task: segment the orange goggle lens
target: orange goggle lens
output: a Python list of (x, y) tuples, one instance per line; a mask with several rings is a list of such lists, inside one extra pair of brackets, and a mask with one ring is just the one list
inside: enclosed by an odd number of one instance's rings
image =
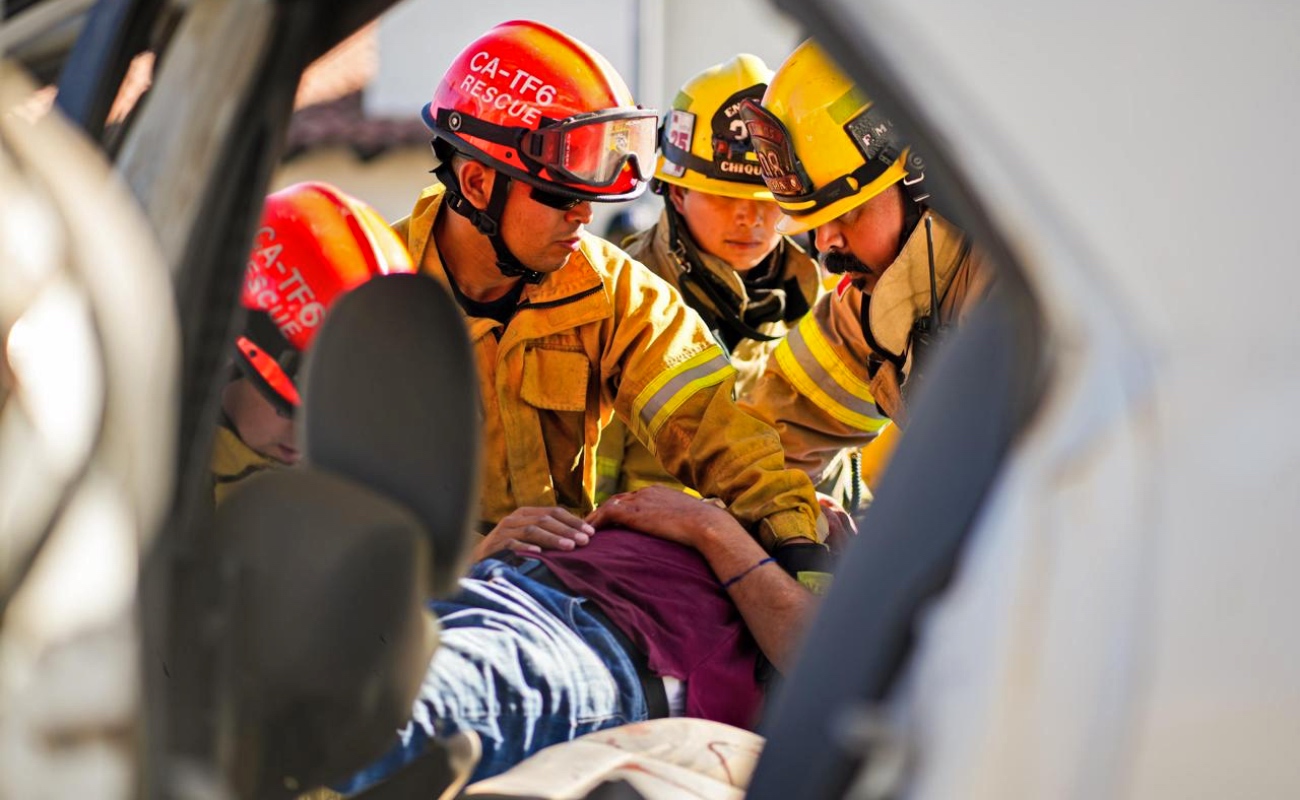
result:
[(556, 126), (539, 130), (534, 136), (542, 139), (542, 163), (550, 172), (571, 181), (596, 187), (606, 187), (616, 182), (627, 165), (631, 164), (639, 180), (649, 180), (653, 171), (657, 134), (657, 116), (641, 112), (635, 116), (617, 116), (584, 120), (578, 119)]

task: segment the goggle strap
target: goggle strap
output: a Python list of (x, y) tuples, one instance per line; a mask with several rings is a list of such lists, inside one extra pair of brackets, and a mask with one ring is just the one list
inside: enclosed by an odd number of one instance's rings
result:
[(695, 171), (710, 178), (731, 182), (759, 185), (763, 185), (764, 181), (761, 175), (747, 175), (740, 173), (735, 174), (722, 172), (715, 162), (700, 157), (671, 143), (661, 140), (660, 146), (665, 159), (675, 164)]
[(439, 109), (436, 120), (437, 125), (452, 134), (459, 136), (470, 136), (512, 148), (519, 156), (520, 160), (529, 173), (538, 175), (544, 167), (544, 163), (529, 153), (526, 144), (532, 131), (526, 128), (501, 126), (449, 109)]
[(527, 129), (506, 127), (487, 122), (451, 109), (438, 109), (436, 121), (438, 126), (454, 134), (471, 136), (498, 144), (519, 148), (523, 135)]
[(774, 195), (778, 200), (788, 203), (803, 203), (812, 202), (813, 206), (805, 213), (811, 213), (839, 200), (853, 195), (885, 173), (892, 165), (893, 161), (886, 163), (876, 158), (863, 164), (848, 175), (842, 176), (830, 183), (805, 195), (798, 196)]

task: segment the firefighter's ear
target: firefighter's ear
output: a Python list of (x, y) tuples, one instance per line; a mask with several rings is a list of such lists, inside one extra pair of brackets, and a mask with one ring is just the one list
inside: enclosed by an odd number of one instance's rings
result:
[(477, 209), (484, 210), (488, 207), (494, 182), (496, 178), (496, 170), (480, 162), (468, 159), (461, 159), (459, 164), (458, 177), (462, 195)]
[(689, 190), (683, 187), (672, 184), (667, 185), (667, 201), (671, 203), (678, 214), (685, 215), (684, 207), (685, 203), (685, 195)]

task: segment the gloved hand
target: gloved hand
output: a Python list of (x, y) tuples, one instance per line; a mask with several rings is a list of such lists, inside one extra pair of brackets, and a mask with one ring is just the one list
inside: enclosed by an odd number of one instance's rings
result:
[(815, 595), (824, 595), (831, 585), (833, 561), (830, 549), (825, 545), (806, 539), (790, 539), (782, 543), (772, 554), (778, 565), (802, 585)]

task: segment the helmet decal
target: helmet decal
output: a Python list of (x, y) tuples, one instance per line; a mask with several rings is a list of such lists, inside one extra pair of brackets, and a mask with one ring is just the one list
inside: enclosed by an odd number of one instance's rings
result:
[(538, 127), (543, 117), (542, 108), (555, 102), (557, 89), (521, 67), (509, 63), (502, 65), (500, 57), (481, 49), (471, 56), (462, 76), (448, 75), (448, 80), (459, 83), (460, 90), (510, 117), (517, 118), (521, 126)]
[(747, 160), (745, 156), (754, 152), (747, 127), (740, 115), (741, 106), (746, 99), (760, 102), (767, 84), (757, 84), (736, 92), (721, 105), (712, 120), (713, 138), (713, 156), (717, 171), (736, 179), (750, 178), (760, 182), (763, 176), (756, 160)]
[[(664, 133), (664, 140), (667, 146), (674, 147), (685, 152), (689, 151), (694, 133), (696, 119), (696, 115), (690, 112), (678, 109), (672, 109), (669, 113)], [(682, 177), (685, 173), (687, 168), (684, 164), (672, 159), (666, 159), (662, 167), (662, 172), (673, 177)]]
[(851, 119), (844, 126), (845, 132), (857, 147), (867, 161), (878, 159), (890, 164), (897, 158), (899, 151), (892, 121), (887, 118), (873, 105)]
[(284, 257), (284, 246), (276, 242), (276, 229), (264, 225), (256, 232), (254, 248), (248, 261), (245, 288), (246, 306), (263, 310), (280, 329), (285, 338), (291, 341), (313, 335), (308, 329), (314, 329), (324, 320), (325, 308), (312, 286), (307, 283), (298, 267), (287, 263)]

